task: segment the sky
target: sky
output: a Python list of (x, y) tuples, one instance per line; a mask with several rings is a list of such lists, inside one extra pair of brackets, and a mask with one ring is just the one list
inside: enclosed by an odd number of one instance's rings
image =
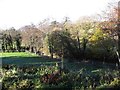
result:
[(6, 29), (11, 27), (15, 27), (17, 29), (25, 25), (30, 25), (31, 23), (36, 24), (37, 24), (41, 21), (47, 18), (52, 18), (53, 20), (62, 21), (64, 17), (69, 17), (71, 21), (75, 21), (79, 19), (82, 16), (86, 16), (91, 15), (98, 14), (106, 8), (108, 4), (111, 0), (0, 0), (0, 28), (2, 29)]

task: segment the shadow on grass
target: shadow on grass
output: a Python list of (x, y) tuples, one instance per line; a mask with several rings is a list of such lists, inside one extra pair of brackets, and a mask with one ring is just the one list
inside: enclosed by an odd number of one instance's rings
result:
[(45, 65), (43, 64), (47, 65), (46, 64), (48, 65), (51, 64), (49, 65), (54, 64), (57, 62), (58, 63), (61, 61), (57, 59), (53, 59), (51, 58), (46, 56), (36, 57), (20, 57), (16, 56), (12, 56), (10, 57), (2, 57), (2, 65), (7, 64), (14, 64), (19, 66), (28, 65)]
[[(57, 59), (53, 59), (47, 56), (42, 56), (38, 57), (34, 56), (26, 57), (10, 56), (11, 57), (2, 57), (2, 65), (7, 65), (5, 64), (10, 65), (25, 66), (36, 66), (47, 65), (49, 66), (56, 65), (56, 63), (60, 63), (58, 64), (61, 65), (61, 60)], [(73, 71), (77, 71), (82, 68), (84, 68), (88, 70), (99, 69), (105, 69), (103, 68), (107, 69), (111, 68), (112, 69), (116, 69), (116, 68), (115, 64), (111, 64), (105, 63), (104, 64), (101, 62), (95, 62), (94, 60), (94, 63), (90, 61), (88, 62), (69, 62), (65, 60), (64, 63), (64, 67), (68, 69)]]

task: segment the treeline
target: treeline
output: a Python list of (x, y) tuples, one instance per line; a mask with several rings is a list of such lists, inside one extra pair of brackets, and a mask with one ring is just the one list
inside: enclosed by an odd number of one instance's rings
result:
[(5, 52), (10, 52), (19, 51), (20, 53), (21, 49), (21, 44), (22, 38), (21, 33), (13, 28), (9, 29), (11, 30), (1, 31), (1, 35), (2, 43), (1, 42), (2, 47), (2, 51)]
[(112, 17), (108, 18), (108, 20), (106, 21), (100, 21), (94, 20), (88, 17), (85, 17), (78, 21), (74, 23), (70, 21), (68, 17), (66, 17), (63, 22), (51, 21), (47, 20), (47, 19), (39, 23), (41, 24), (37, 25), (31, 25), (25, 26), (19, 29), (20, 30), (15, 30), (15, 28), (11, 28), (7, 30), (1, 30), (2, 47), (2, 51), (5, 52), (24, 51), (28, 51), (40, 54), (45, 54), (43, 55), (51, 56), (53, 59), (54, 57), (61, 58), (69, 58), (69, 60), (95, 60), (107, 62), (118, 62), (118, 55), (120, 51), (119, 49), (120, 45), (119, 46), (120, 41), (119, 39), (120, 35), (117, 33), (120, 32), (118, 28), (118, 20)]

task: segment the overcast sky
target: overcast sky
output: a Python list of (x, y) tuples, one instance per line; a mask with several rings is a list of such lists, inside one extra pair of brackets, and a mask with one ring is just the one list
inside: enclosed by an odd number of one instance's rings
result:
[(20, 28), (22, 26), (32, 24), (30, 23), (37, 24), (42, 20), (46, 18), (52, 18), (56, 20), (60, 21), (66, 16), (70, 18), (70, 20), (74, 21), (78, 19), (82, 16), (91, 15), (98, 13), (99, 13), (107, 7), (108, 2), (112, 1), (110, 0), (0, 0), (0, 28), (4, 28), (3, 29), (12, 27), (12, 26), (16, 28)]

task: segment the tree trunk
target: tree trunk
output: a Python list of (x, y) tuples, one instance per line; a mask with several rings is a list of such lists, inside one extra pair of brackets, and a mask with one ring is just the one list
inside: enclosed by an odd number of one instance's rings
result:
[(118, 3), (118, 23), (117, 27), (118, 37), (118, 51), (116, 51), (116, 52), (118, 59), (118, 67), (120, 63), (120, 56), (119, 58), (120, 50), (120, 0)]
[(87, 42), (87, 39), (83, 38), (83, 59), (86, 59), (85, 54)]
[(120, 0), (118, 3), (118, 23), (117, 27), (118, 31), (118, 50), (120, 54)]
[(80, 40), (78, 35), (77, 37), (78, 45), (79, 51), (80, 53)]
[(118, 67), (120, 64), (120, 58), (119, 53), (116, 49), (116, 53), (118, 60)]
[(51, 58), (53, 58), (53, 53), (51, 53)]

